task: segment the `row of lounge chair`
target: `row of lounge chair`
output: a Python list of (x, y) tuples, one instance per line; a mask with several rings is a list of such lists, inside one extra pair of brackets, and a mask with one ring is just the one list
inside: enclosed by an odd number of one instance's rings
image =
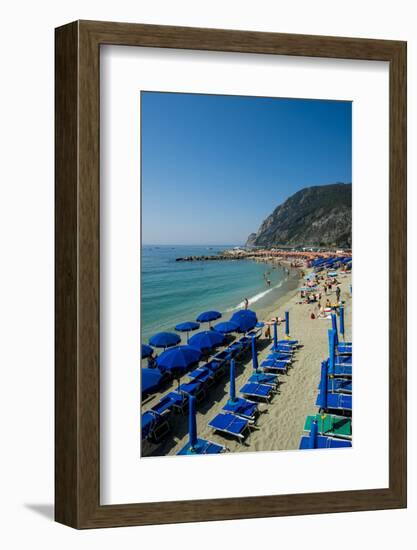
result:
[[(270, 403), (273, 397), (277, 393), (279, 384), (278, 374), (286, 373), (292, 361), (294, 351), (298, 346), (298, 340), (275, 340), (267, 359), (261, 364), (261, 368), (257, 369), (257, 361), (256, 350), (253, 343), (252, 351), (254, 371), (247, 381), (240, 389), (241, 396), (237, 397), (234, 394), (234, 385), (231, 391), (231, 397), (223, 407), (222, 412), (216, 415), (208, 424), (214, 431), (227, 436), (232, 436), (242, 443), (250, 433), (251, 429), (255, 427), (256, 420), (260, 412), (258, 406), (260, 402)], [(234, 366), (232, 362), (231, 367), (231, 388), (234, 383)]]
[(351, 447), (352, 429), (352, 343), (339, 343), (337, 331), (336, 316), (332, 318), (333, 328), (328, 331), (329, 357), (321, 365), (321, 371), (320, 382), (318, 387), (319, 391), (316, 402), (318, 409), (318, 414), (307, 417), (304, 427), (305, 435), (301, 437), (299, 449)]
[(172, 413), (185, 414), (188, 408), (189, 396), (194, 396), (197, 402), (201, 402), (209, 393), (210, 388), (225, 376), (230, 360), (238, 358), (249, 349), (253, 338), (259, 338), (261, 330), (253, 330), (233, 343), (223, 351), (218, 352), (203, 365), (198, 366), (187, 375), (189, 380), (183, 383), (160, 399), (151, 409), (143, 413), (141, 418), (142, 440), (147, 440), (153, 443), (159, 443), (167, 434), (170, 430), (169, 418)]

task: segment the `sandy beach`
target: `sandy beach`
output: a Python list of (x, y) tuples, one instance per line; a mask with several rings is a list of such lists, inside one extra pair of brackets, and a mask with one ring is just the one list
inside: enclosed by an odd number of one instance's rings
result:
[[(206, 397), (197, 407), (197, 422), (198, 436), (226, 446), (231, 452), (243, 452), (298, 449), (306, 417), (317, 412), (315, 404), (320, 376), (321, 361), (328, 356), (327, 329), (331, 327), (331, 320), (317, 318), (318, 308), (316, 304), (298, 304), (301, 295), (296, 289), (302, 282), (296, 280), (297, 285), (293, 284), (294, 288), (262, 310), (258, 310), (253, 306), (260, 320), (267, 321), (274, 317), (284, 317), (284, 311), (290, 311), (290, 338), (299, 340), (302, 347), (296, 352), (292, 366), (287, 375), (280, 375), (279, 391), (268, 405), (264, 404), (258, 405), (261, 413), (251, 434), (242, 444), (232, 438), (227, 438), (214, 433), (207, 423), (218, 414), (229, 398), (229, 380), (227, 376), (211, 387)], [(146, 442), (142, 449), (142, 456), (174, 455), (187, 443), (188, 433), (187, 415), (174, 414), (170, 417), (171, 431), (158, 446)], [(341, 300), (345, 302), (346, 339), (351, 341), (351, 297), (349, 289), (351, 282), (351, 274), (339, 274), (338, 278), (341, 294)], [(236, 372), (236, 387), (238, 391), (252, 374), (252, 363), (250, 351), (238, 360)], [(177, 382), (173, 381), (171, 385), (142, 403), (142, 412), (148, 410), (158, 402), (161, 397), (176, 387)], [(263, 332), (257, 343), (259, 365), (266, 357), (271, 341), (265, 338)], [(323, 293), (321, 303), (328, 297), (331, 303), (336, 303), (336, 295), (333, 289), (326, 298)], [(279, 338), (284, 338), (284, 323), (279, 328)], [(311, 312), (315, 313), (316, 319), (311, 319)], [(189, 380), (186, 374), (181, 381)]]

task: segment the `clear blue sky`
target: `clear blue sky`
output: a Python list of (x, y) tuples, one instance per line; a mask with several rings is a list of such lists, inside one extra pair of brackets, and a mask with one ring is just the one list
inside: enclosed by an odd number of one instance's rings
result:
[(250, 233), (256, 231), (261, 223), (278, 205), (295, 192), (305, 187), (340, 182), (351, 182), (351, 102), (184, 94), (141, 92), (142, 179), (142, 240), (144, 244), (243, 244)]

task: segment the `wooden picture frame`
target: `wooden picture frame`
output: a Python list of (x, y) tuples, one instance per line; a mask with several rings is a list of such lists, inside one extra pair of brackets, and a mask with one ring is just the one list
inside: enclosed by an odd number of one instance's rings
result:
[[(392, 41), (147, 25), (84, 21), (77, 21), (56, 29), (56, 338), (56, 429), (56, 488), (55, 521), (77, 528), (92, 528), (264, 517), (397, 508), (406, 507), (406, 42)], [(99, 268), (99, 67), (100, 45), (148, 46), (150, 47), (381, 61), (389, 62), (390, 109), (389, 148), (389, 201), (389, 309), (389, 488), (319, 493), (118, 505), (100, 505), (99, 490), (100, 485), (99, 450), (100, 441)]]

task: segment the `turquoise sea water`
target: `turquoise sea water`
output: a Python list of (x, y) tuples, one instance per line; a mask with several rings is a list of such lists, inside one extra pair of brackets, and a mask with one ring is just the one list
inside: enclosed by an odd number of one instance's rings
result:
[[(251, 309), (258, 311), (263, 308), (278, 296), (287, 290), (287, 283), (290, 277), (284, 268), (247, 260), (225, 261), (175, 262), (176, 257), (195, 255), (213, 255), (233, 245), (215, 246), (193, 246), (177, 245), (155, 246), (147, 245), (142, 247), (141, 288), (141, 322), (142, 342), (146, 343), (151, 335), (162, 330), (173, 330), (175, 325), (184, 321), (195, 320), (199, 313), (211, 309), (221, 311), (226, 319), (237, 309), (243, 306), (242, 302), (245, 298), (249, 299)], [(266, 286), (265, 276), (271, 280), (271, 287)]]

